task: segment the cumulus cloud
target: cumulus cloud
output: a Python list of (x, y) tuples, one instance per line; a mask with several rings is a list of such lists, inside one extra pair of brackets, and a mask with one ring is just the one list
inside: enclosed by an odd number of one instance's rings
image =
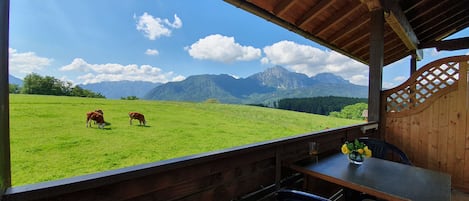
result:
[(50, 65), (53, 60), (53, 59), (38, 56), (35, 52), (22, 52), (24, 53), (19, 52), (15, 49), (11, 48), (9, 48), (9, 69), (12, 74), (19, 75), (30, 74), (30, 73), (39, 71)]
[(189, 52), (189, 55), (196, 59), (217, 61), (226, 63), (230, 63), (236, 61), (249, 61), (257, 59), (261, 57), (261, 50), (257, 48), (250, 46), (243, 46), (235, 41), (234, 37), (229, 37), (218, 34), (210, 35), (203, 38), (194, 43), (189, 47), (184, 48)]
[(159, 51), (155, 49), (147, 49), (145, 52), (146, 56), (147, 55), (155, 56), (159, 54)]
[(291, 41), (281, 41), (269, 46), (263, 48), (264, 53), (266, 56), (261, 59), (262, 64), (282, 65), (296, 72), (305, 74), (309, 76), (313, 76), (317, 74), (326, 72), (333, 73), (342, 77), (355, 84), (364, 85), (368, 85), (368, 67), (365, 65), (334, 51), (325, 51), (311, 46), (298, 44)]
[(409, 78), (405, 76), (397, 76), (392, 79), (392, 82), (383, 82), (383, 88), (388, 89), (393, 88), (401, 84)]
[(398, 76), (394, 78), (393, 77), (393, 81), (402, 83), (403, 82), (407, 80), (408, 78), (409, 77), (402, 76)]
[(175, 14), (174, 16), (174, 20), (175, 21), (171, 22), (167, 19), (162, 19), (157, 17), (153, 17), (153, 16), (145, 12), (142, 16), (137, 17), (135, 14), (133, 18), (137, 20), (137, 24), (136, 26), (137, 30), (143, 32), (144, 36), (151, 40), (154, 40), (160, 37), (165, 36), (170, 36), (172, 31), (172, 29), (178, 29), (182, 27), (182, 22), (180, 18)]
[(143, 65), (139, 66), (135, 64), (125, 65), (109, 63), (107, 64), (90, 64), (81, 58), (75, 58), (71, 63), (60, 68), (61, 71), (75, 71), (87, 73), (84, 75), (78, 76), (78, 80), (81, 80), (84, 84), (100, 82), (105, 81), (118, 81), (122, 80), (137, 81), (144, 81), (164, 83), (169, 81), (180, 80), (186, 79), (180, 75), (176, 75), (172, 72), (165, 73), (159, 68), (148, 65)]

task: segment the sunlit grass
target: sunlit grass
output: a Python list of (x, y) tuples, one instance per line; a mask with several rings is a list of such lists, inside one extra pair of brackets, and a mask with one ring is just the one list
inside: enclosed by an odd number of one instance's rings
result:
[[(310, 132), (330, 128), (359, 123), (359, 121), (341, 119), (304, 113), (242, 105), (134, 100), (114, 100), (68, 97), (25, 95), (10, 95), (10, 131), (12, 174), (12, 182), (14, 186), (58, 179), (157, 161), (216, 150)], [(99, 130), (95, 124), (92, 128), (86, 128), (86, 112), (99, 108), (104, 111), (105, 121), (111, 124)], [(134, 121), (131, 127), (127, 114), (132, 110), (145, 114), (147, 126), (138, 126), (138, 121)]]

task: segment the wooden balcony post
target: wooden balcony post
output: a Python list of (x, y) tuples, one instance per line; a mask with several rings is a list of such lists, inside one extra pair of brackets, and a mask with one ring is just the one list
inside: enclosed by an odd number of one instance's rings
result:
[(380, 117), (380, 94), (382, 87), (382, 79), (384, 51), (384, 11), (381, 7), (370, 11), (371, 16), (370, 39), (370, 50), (369, 73), (369, 84), (368, 107), (368, 121), (379, 121)]
[(413, 75), (416, 72), (417, 68), (417, 56), (416, 54), (412, 54), (411, 56), (410, 69), (410, 75), (409, 77)]
[(0, 197), (4, 194), (6, 188), (11, 186), (10, 152), (9, 131), (9, 86), (8, 82), (9, 68), (9, 64), (8, 59), (9, 55), (8, 51), (9, 47), (9, 0), (0, 0)]

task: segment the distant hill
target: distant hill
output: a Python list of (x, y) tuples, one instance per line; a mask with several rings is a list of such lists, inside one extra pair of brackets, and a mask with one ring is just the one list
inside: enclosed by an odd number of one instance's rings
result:
[(337, 96), (363, 98), (368, 96), (368, 88), (365, 86), (354, 85), (341, 77), (330, 73), (322, 73), (313, 77), (309, 77), (303, 74), (291, 72), (280, 66), (276, 66), (250, 76), (246, 78), (237, 79), (225, 74), (219, 75), (199, 75), (191, 76), (182, 81), (166, 83), (154, 88), (145, 95), (143, 99), (162, 100), (193, 101), (198, 102), (213, 98), (225, 103), (241, 103), (245, 104), (270, 103), (285, 98), (317, 97), (318, 96)]
[(9, 84), (15, 84), (21, 86), (23, 85), (23, 80), (20, 79), (11, 75), (10, 74), (8, 78), (9, 80)]
[(156, 83), (141, 81), (111, 81), (107, 82), (103, 82), (81, 85), (77, 85), (85, 89), (90, 90), (94, 92), (99, 93), (110, 99), (120, 99), (121, 97), (134, 96), (141, 98), (152, 89), (162, 84)]

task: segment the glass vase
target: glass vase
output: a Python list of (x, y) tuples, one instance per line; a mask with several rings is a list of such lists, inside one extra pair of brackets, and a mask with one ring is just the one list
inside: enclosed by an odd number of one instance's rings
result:
[(360, 155), (357, 151), (353, 151), (351, 152), (350, 152), (348, 156), (350, 163), (360, 165), (364, 162), (365, 158), (365, 156), (361, 154)]

